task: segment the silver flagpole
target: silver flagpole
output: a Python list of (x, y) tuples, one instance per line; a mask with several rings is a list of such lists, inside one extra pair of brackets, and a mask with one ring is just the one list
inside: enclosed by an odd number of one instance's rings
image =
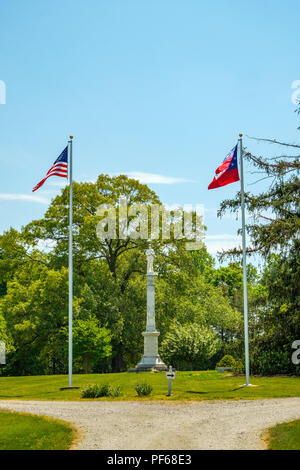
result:
[(249, 379), (250, 372), (249, 359), (249, 351), (248, 328), (248, 305), (247, 282), (246, 255), (246, 241), (245, 218), (245, 208), (244, 185), (243, 157), (242, 134), (239, 134), (240, 165), (241, 179), (241, 201), (242, 223), (242, 237), (243, 259), (243, 286), (244, 308), (244, 328), (245, 350), (245, 362), (246, 386), (250, 386)]
[(72, 388), (72, 357), (73, 353), (72, 342), (72, 335), (73, 303), (73, 206), (72, 169), (72, 142), (73, 136), (70, 136), (69, 145), (69, 156), (68, 160), (69, 174), (69, 189), (70, 193), (69, 206), (69, 349), (69, 365), (68, 369), (69, 375), (69, 387)]

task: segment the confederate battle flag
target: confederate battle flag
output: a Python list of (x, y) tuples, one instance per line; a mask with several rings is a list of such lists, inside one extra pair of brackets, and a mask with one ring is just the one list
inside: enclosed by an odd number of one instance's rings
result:
[(237, 145), (228, 153), (223, 162), (217, 169), (215, 173), (215, 177), (208, 187), (208, 189), (214, 189), (237, 181), (240, 179), (239, 176), (237, 160)]

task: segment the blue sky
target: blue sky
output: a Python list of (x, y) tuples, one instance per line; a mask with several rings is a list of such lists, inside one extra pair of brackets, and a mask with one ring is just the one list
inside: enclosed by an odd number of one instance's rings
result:
[[(239, 182), (216, 190), (207, 191), (216, 169), (226, 154), (236, 143), (239, 132), (250, 135), (280, 139), (293, 142), (298, 140), (298, 119), (291, 99), (293, 82), (300, 79), (298, 21), (300, 10), (300, 1), (258, 1), (142, 0), (53, 0), (49, 2), (34, 0), (13, 0), (0, 5), (1, 29), (0, 80), (5, 81), (7, 90), (6, 105), (0, 105), (1, 210), (0, 232), (12, 226), (18, 228), (35, 218), (42, 217), (48, 203), (60, 190), (54, 177), (33, 195), (32, 188), (44, 175), (66, 144), (69, 134), (74, 135), (74, 178), (79, 181), (95, 180), (99, 173), (136, 175), (158, 193), (163, 202), (169, 204), (205, 204), (205, 222), (208, 228), (207, 244), (211, 252), (233, 245), (240, 222), (231, 217), (216, 219), (216, 211), (222, 199), (234, 196), (239, 187)], [(244, 143), (253, 153), (273, 152), (274, 148), (245, 139)], [(251, 174), (246, 165), (246, 189), (261, 189), (264, 183), (248, 186), (258, 177)]]

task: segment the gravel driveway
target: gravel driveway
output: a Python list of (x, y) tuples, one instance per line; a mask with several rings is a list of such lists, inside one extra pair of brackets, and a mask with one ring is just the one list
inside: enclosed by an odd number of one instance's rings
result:
[(76, 449), (137, 450), (148, 449), (153, 450), (228, 449), (264, 449), (264, 444), (261, 438), (261, 434), (264, 429), (278, 423), (295, 419), (300, 419), (300, 398), (283, 398), (279, 399), (227, 401), (175, 402), (111, 402), (87, 401), (83, 402), (35, 401), (0, 401), (0, 408), (46, 415), (59, 418), (73, 423), (82, 432), (82, 439), (77, 445)]

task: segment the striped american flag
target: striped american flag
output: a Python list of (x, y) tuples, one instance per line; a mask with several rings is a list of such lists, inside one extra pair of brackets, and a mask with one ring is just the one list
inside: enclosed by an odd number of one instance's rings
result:
[(32, 190), (33, 192), (40, 188), (49, 177), (54, 175), (59, 176), (65, 178), (67, 178), (68, 171), (68, 147), (66, 147), (54, 163), (53, 165), (47, 173), (45, 178), (40, 181)]

